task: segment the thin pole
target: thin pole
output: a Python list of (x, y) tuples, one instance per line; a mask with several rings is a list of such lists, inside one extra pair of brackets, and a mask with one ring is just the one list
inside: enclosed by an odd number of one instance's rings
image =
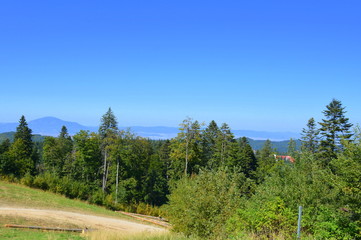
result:
[(302, 212), (302, 206), (299, 206), (298, 222), (297, 235), (297, 239), (301, 239), (301, 228)]

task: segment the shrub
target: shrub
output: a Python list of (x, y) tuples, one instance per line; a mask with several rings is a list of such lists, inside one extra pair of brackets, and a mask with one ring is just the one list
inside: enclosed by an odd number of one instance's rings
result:
[(164, 207), (167, 214), (166, 216), (173, 225), (175, 231), (183, 233), (188, 236), (192, 235), (207, 239), (214, 238), (225, 238), (225, 221), (232, 215), (239, 204), (240, 189), (239, 186), (244, 179), (243, 175), (233, 173), (229, 173), (223, 169), (216, 171), (206, 171), (202, 172), (197, 176), (187, 177), (180, 180), (169, 197), (169, 204)]
[(20, 181), (21, 184), (31, 187), (33, 184), (34, 179), (32, 175), (30, 173), (26, 173), (25, 175)]
[(257, 235), (259, 239), (268, 239), (272, 236), (277, 236), (282, 235), (287, 239), (291, 239), (297, 227), (297, 216), (296, 212), (286, 206), (283, 200), (279, 196), (261, 203), (256, 201), (249, 201), (247, 205), (242, 209), (238, 209), (237, 214), (228, 221), (228, 231), (230, 232), (230, 236), (237, 238), (241, 237), (246, 233), (253, 233)]

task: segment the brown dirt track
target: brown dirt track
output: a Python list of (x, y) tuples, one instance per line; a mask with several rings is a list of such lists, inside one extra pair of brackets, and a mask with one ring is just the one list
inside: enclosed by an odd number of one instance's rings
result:
[(76, 225), (82, 228), (111, 231), (120, 231), (124, 233), (156, 232), (163, 232), (168, 231), (164, 228), (158, 227), (130, 221), (129, 220), (98, 216), (86, 214), (77, 213), (65, 211), (54, 210), (40, 209), (17, 208), (9, 207), (0, 207), (0, 216), (7, 217), (18, 217), (34, 219), (34, 220), (39, 219), (43, 221), (66, 223)]

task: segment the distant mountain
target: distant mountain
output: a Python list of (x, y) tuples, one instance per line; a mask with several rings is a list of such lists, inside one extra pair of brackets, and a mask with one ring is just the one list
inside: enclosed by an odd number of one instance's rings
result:
[[(45, 136), (58, 136), (62, 127), (62, 126), (66, 126), (70, 135), (74, 135), (81, 130), (97, 131), (99, 129), (96, 127), (92, 127), (84, 126), (75, 122), (71, 122), (62, 120), (54, 117), (46, 117), (34, 120), (28, 122), (29, 127), (32, 131), (33, 134), (39, 134)], [(0, 133), (16, 131), (16, 127), (18, 126), (18, 123), (0, 123)]]
[(34, 134), (38, 134), (48, 136), (58, 136), (61, 130), (62, 126), (66, 126), (70, 135), (74, 135), (80, 131), (81, 130), (98, 131), (98, 127), (94, 127), (84, 126), (78, 123), (74, 122), (65, 121), (54, 117), (46, 117), (38, 119), (31, 121), (29, 121), (29, 128), (31, 128), (32, 129)]
[[(287, 152), (287, 151), (289, 140), (284, 140), (286, 141), (272, 141), (272, 148), (273, 148), (279, 153), (283, 154)], [(248, 141), (251, 146), (254, 150), (260, 150), (263, 146), (266, 140), (256, 140), (248, 138)], [(9, 139), (12, 143), (14, 139), (15, 132), (7, 132), (5, 133), (0, 133), (0, 143), (4, 141), (5, 139)], [(34, 134), (32, 138), (33, 142), (43, 142), (45, 138), (46, 137), (38, 134)], [(296, 142), (296, 149), (299, 150), (301, 145), (301, 141), (299, 140), (295, 140)], [(161, 137), (160, 135), (157, 137)]]
[[(78, 123), (66, 121), (53, 117), (45, 117), (39, 119), (33, 120), (28, 122), (29, 126), (32, 130), (34, 134), (39, 134), (45, 136), (58, 136), (62, 126), (66, 126), (70, 135), (73, 135), (77, 133), (81, 130), (87, 130), (97, 132), (99, 127), (85, 126)], [(176, 137), (179, 130), (177, 127), (166, 127), (162, 126), (150, 127), (134, 126), (130, 127), (131, 131), (140, 136), (152, 139), (170, 139)], [(273, 141), (278, 141), (289, 140), (290, 138), (297, 139), (300, 137), (299, 134), (290, 132), (271, 132), (261, 131), (239, 130), (232, 130), (236, 138), (244, 136), (253, 139), (260, 140), (264, 140), (269, 139)], [(16, 127), (18, 126), (18, 123), (0, 123), (0, 133), (16, 131)], [(120, 127), (120, 129), (125, 129), (128, 127)]]

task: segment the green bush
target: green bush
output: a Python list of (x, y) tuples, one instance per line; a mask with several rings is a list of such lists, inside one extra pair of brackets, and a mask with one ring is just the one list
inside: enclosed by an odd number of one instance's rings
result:
[(93, 192), (89, 197), (89, 200), (88, 201), (93, 204), (102, 205), (104, 205), (105, 195), (102, 190), (103, 189), (98, 189), (98, 190)]
[(188, 177), (180, 180), (172, 192), (169, 197), (169, 204), (165, 206), (166, 216), (173, 225), (174, 231), (181, 232), (188, 236), (196, 236), (209, 239), (214, 238), (225, 238), (225, 223), (239, 205), (240, 187), (240, 183), (244, 183), (244, 176), (240, 174), (230, 173), (222, 169), (218, 171), (206, 171), (202, 172), (197, 176)]
[(38, 175), (34, 178), (33, 185), (36, 189), (37, 188), (44, 190), (48, 190), (49, 189), (49, 185), (46, 179), (45, 179), (44, 175)]
[(238, 209), (237, 214), (232, 217), (228, 222), (228, 232), (230, 233), (230, 237), (237, 239), (249, 233), (255, 234), (260, 239), (268, 239), (272, 236), (283, 236), (287, 239), (294, 237), (295, 230), (297, 229), (297, 216), (296, 212), (286, 206), (283, 200), (279, 196), (261, 203), (256, 201), (249, 201), (247, 205), (242, 209)]
[(32, 187), (34, 179), (34, 178), (30, 173), (26, 173), (24, 177), (20, 180), (20, 183), (27, 186)]
[[(298, 206), (303, 206), (302, 234), (305, 236), (311, 236), (317, 239), (359, 239), (359, 228), (360, 230), (358, 219), (360, 219), (356, 212), (361, 203), (354, 198), (344, 197), (343, 193), (345, 186), (350, 185), (351, 180), (343, 182), (329, 167), (322, 166), (315, 155), (304, 154), (299, 157), (294, 165), (288, 165), (280, 163), (276, 165), (264, 182), (257, 187), (256, 192), (250, 199), (243, 198), (243, 202), (236, 214), (227, 222), (228, 230), (231, 236), (236, 237), (246, 236), (253, 234), (259, 239), (264, 239), (281, 236), (287, 239), (294, 237), (297, 227), (297, 216)], [(360, 173), (354, 173), (354, 175), (345, 175), (345, 177), (355, 176)], [(341, 166), (345, 169), (349, 165), (345, 164)], [(339, 209), (347, 209), (343, 212)]]

